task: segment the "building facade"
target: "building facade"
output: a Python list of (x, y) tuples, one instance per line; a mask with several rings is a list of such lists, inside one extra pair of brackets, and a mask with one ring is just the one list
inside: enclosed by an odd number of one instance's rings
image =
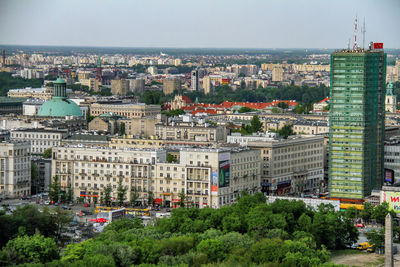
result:
[(345, 50), (333, 53), (331, 57), (330, 119), (329, 164), (329, 192), (331, 197), (354, 199), (362, 199), (371, 194), (372, 189), (382, 186), (383, 170), (383, 153), (385, 110), (384, 111), (386, 66), (386, 54), (381, 50), (364, 50), (359, 48), (354, 50)]
[(90, 115), (94, 116), (98, 116), (105, 113), (113, 113), (124, 117), (131, 118), (138, 118), (150, 116), (155, 116), (161, 113), (161, 105), (145, 105), (144, 103), (128, 104), (106, 104), (94, 103), (90, 105)]
[(248, 146), (252, 148), (259, 149), (261, 154), (261, 179), (262, 191), (271, 195), (297, 195), (315, 193), (319, 193), (321, 188), (321, 183), (324, 177), (324, 148), (323, 144), (324, 140), (323, 136), (294, 136), (287, 139), (276, 139), (268, 141), (258, 141), (249, 142)]
[(24, 129), (12, 130), (10, 136), (11, 140), (20, 141), (28, 141), (31, 147), (30, 152), (32, 154), (43, 154), (44, 151), (49, 148), (60, 145), (63, 138), (64, 138), (69, 134), (65, 131), (53, 130), (49, 130), (42, 128), (37, 128), (35, 129)]
[(30, 142), (23, 142), (11, 141), (9, 142), (4, 142), (0, 143), (0, 195), (3, 197), (8, 197), (13, 198), (25, 196), (31, 194), (31, 169), (30, 146)]
[(166, 95), (171, 94), (176, 90), (180, 91), (181, 89), (181, 83), (180, 79), (176, 78), (169, 78), (163, 80), (163, 93)]

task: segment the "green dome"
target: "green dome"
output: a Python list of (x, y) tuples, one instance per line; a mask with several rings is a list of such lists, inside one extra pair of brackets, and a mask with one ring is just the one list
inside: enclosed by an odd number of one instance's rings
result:
[(69, 116), (82, 116), (82, 112), (78, 105), (72, 101), (66, 98), (57, 97), (53, 97), (52, 99), (45, 102), (40, 108), (37, 114), (37, 116), (62, 117)]
[(53, 83), (67, 83), (60, 77), (58, 77), (58, 79)]

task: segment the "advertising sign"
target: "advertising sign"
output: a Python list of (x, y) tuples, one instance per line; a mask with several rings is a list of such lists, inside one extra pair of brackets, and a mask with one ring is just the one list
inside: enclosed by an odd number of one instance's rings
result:
[(211, 184), (211, 191), (213, 195), (216, 195), (218, 191), (218, 173), (217, 169), (213, 169), (212, 171)]
[(388, 183), (393, 184), (394, 182), (394, 171), (390, 169), (385, 168), (384, 171), (384, 181)]
[(230, 153), (226, 153), (222, 154), (219, 154), (219, 158), (218, 165), (219, 168), (218, 173), (218, 186), (221, 187), (225, 187), (229, 186), (230, 182)]
[(373, 43), (373, 49), (383, 49), (383, 43)]
[(400, 213), (400, 192), (388, 191), (381, 191), (381, 202), (387, 202), (389, 205), (389, 209), (390, 209), (397, 213)]

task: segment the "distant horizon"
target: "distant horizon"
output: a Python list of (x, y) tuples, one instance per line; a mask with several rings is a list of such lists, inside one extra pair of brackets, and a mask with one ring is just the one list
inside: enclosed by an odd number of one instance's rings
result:
[[(129, 48), (136, 49), (204, 49), (227, 50), (285, 50), (289, 49), (298, 50), (329, 50), (346, 49), (346, 47), (333, 47), (329, 48), (307, 47), (249, 47), (179, 47), (147, 46), (111, 46), (89, 45), (42, 45), (32, 44), (34, 45), (29, 44), (25, 45), (26, 44), (10, 44), (0, 43), (0, 48), (1, 46), (24, 47), (62, 47), (67, 48), (71, 47), (71, 48), (75, 47), (80, 48), (120, 48), (127, 49), (125, 48), (131, 49)], [(385, 46), (383, 50), (400, 50), (400, 48), (387, 48)]]
[(399, 0), (378, 1), (374, 0), (340, 0), (332, 1), (310, 0), (299, 1), (289, 0), (272, 1), (264, 0), (245, 1), (237, 0), (204, 0), (200, 1), (162, 0), (143, 1), (137, 0), (126, 1), (122, 0), (109, 1), (105, 0), (43, 0), (39, 1), (23, 0), (0, 0), (0, 35), (2, 44), (16, 45), (84, 47), (140, 48), (253, 49), (337, 49), (346, 48), (349, 41), (353, 47), (355, 21), (358, 17), (358, 44), (362, 46), (363, 33), (362, 29), (365, 18), (366, 32), (365, 36), (366, 44), (371, 40), (384, 43), (389, 49), (400, 49), (400, 36), (398, 32), (400, 5)]

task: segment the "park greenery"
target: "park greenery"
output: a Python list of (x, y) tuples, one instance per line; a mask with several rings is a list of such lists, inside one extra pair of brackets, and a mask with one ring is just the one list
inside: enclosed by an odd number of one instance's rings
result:
[[(267, 205), (265, 196), (259, 192), (253, 196), (243, 192), (236, 203), (216, 209), (208, 208), (186, 208), (184, 204), (185, 196), (180, 194), (181, 207), (173, 210), (170, 218), (158, 219), (153, 226), (143, 227), (139, 219), (125, 219), (116, 221), (106, 227), (105, 231), (98, 236), (79, 243), (73, 243), (66, 246), (60, 254), (54, 253), (60, 249), (56, 242), (45, 238), (54, 238), (55, 232), (45, 232), (57, 227), (32, 220), (33, 224), (29, 226), (29, 232), (17, 232), (18, 226), (14, 226), (14, 236), (0, 239), (4, 244), (0, 255), (1, 265), (40, 266), (78, 266), (213, 266), (336, 266), (328, 262), (330, 255), (329, 251), (348, 247), (357, 240), (358, 232), (352, 220), (345, 216), (343, 212), (336, 212), (331, 205), (321, 205), (318, 210), (308, 209), (302, 201), (279, 200)], [(19, 255), (29, 255), (22, 259)], [(37, 216), (44, 216), (38, 212)]]
[(41, 87), (43, 83), (43, 79), (26, 79), (19, 77), (12, 77), (11, 73), (5, 72), (0, 72), (0, 96), (6, 96), (9, 89), (15, 89), (28, 87), (39, 88)]
[(259, 115), (254, 115), (251, 120), (249, 125), (243, 123), (240, 129), (233, 129), (232, 132), (239, 132), (243, 135), (247, 135), (263, 131), (263, 125), (258, 116)]

